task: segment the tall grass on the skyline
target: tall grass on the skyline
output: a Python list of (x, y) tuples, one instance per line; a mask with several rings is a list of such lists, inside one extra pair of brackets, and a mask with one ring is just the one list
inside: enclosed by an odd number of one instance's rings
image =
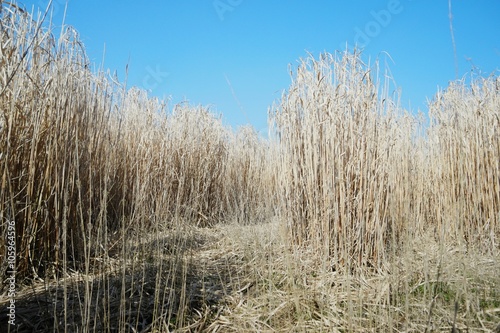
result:
[(396, 100), (388, 95), (388, 82), (380, 82), (378, 62), (371, 67), (361, 61), (360, 53), (324, 54), (317, 60), (311, 57), (302, 61), (293, 78), (290, 88), (274, 111), (274, 122), (279, 139), (278, 165), (276, 170), (280, 191), (280, 217), (287, 222), (292, 242), (311, 246), (331, 259), (334, 266), (368, 263), (378, 266), (389, 256), (388, 249), (396, 251), (401, 240), (427, 228), (435, 229), (435, 235), (444, 241), (465, 242), (484, 250), (497, 249), (500, 217), (499, 117), (500, 103), (498, 77), (476, 78), (468, 86), (463, 82), (452, 83), (446, 91), (437, 94), (429, 107), (430, 125), (425, 136), (419, 135), (420, 128), (417, 118), (401, 110)]
[(427, 220), (446, 238), (450, 236), (461, 242), (465, 242), (468, 247), (479, 247), (484, 250), (498, 248), (500, 231), (500, 85), (500, 78), (493, 76), (487, 78), (472, 77), (468, 86), (463, 80), (452, 83), (443, 91), (438, 92), (428, 109), (431, 121), (428, 137), (430, 155), (429, 160), (429, 178), (432, 182), (431, 192), (432, 204), (428, 207), (432, 213), (432, 219)]
[[(91, 66), (76, 32), (67, 26), (60, 33), (41, 27), (42, 22), (33, 20), (28, 14), (8, 4), (2, 4), (1, 20), (0, 89), (0, 187), (0, 257), (5, 258), (6, 221), (16, 221), (16, 277), (19, 284), (28, 279), (42, 280), (67, 278), (74, 273), (83, 274), (83, 301), (76, 312), (71, 300), (65, 301), (52, 314), (63, 317), (63, 327), (69, 317), (81, 319), (80, 325), (87, 331), (93, 325), (107, 325), (94, 320), (110, 320), (117, 315), (121, 326), (133, 319), (126, 309), (134, 299), (125, 290), (142, 290), (141, 278), (130, 279), (136, 272), (129, 265), (138, 265), (134, 260), (157, 257), (159, 266), (169, 270), (166, 274), (160, 267), (153, 272), (143, 267), (143, 276), (153, 275), (157, 293), (149, 293), (159, 307), (154, 312), (164, 317), (166, 306), (168, 317), (175, 316), (176, 325), (182, 326), (187, 294), (180, 293), (187, 273), (183, 253), (194, 241), (188, 226), (204, 227), (235, 218), (265, 219), (266, 211), (273, 210), (270, 201), (257, 201), (273, 192), (269, 177), (258, 176), (270, 167), (266, 148), (250, 129), (234, 133), (225, 127), (220, 119), (205, 108), (179, 105), (169, 112), (163, 102), (147, 96), (146, 92), (135, 88), (128, 90), (110, 80), (106, 73), (91, 73)], [(92, 278), (121, 272), (122, 278), (100, 281)], [(116, 300), (124, 305), (120, 312), (107, 312)], [(172, 256), (172, 260), (160, 259), (165, 247)], [(1, 260), (2, 278), (6, 277), (6, 261)], [(100, 297), (104, 297), (103, 307), (98, 307)], [(122, 291), (111, 295), (113, 287)]]
[(19, 255), (18, 274), (38, 274), (50, 263), (62, 260), (64, 242), (74, 262), (81, 262), (91, 248), (98, 256), (101, 240), (94, 239), (103, 229), (111, 235), (121, 228), (140, 228), (183, 218), (201, 226), (211, 225), (240, 211), (240, 204), (248, 219), (262, 213), (269, 204), (256, 202), (262, 190), (269, 191), (260, 182), (270, 183), (268, 178), (257, 176), (269, 167), (266, 150), (255, 134), (248, 129), (236, 134), (223, 127), (221, 120), (202, 107), (178, 106), (168, 115), (165, 105), (136, 88), (125, 92), (102, 73), (94, 75), (90, 72), (88, 60), (74, 31), (66, 28), (58, 41), (50, 31), (42, 30), (37, 34), (37, 24), (28, 16), (5, 13), (2, 19), (2, 40), (7, 49), (2, 51), (2, 73), (3, 82), (1, 99), (2, 113), (0, 150), (2, 154), (2, 198), (0, 205), (3, 219), (16, 221)]
[(371, 67), (363, 63), (359, 53), (337, 55), (324, 54), (319, 61), (312, 58), (304, 59), (298, 68), (291, 86), (276, 109), (274, 118), (280, 145), (277, 169), (280, 192), (280, 217), (288, 223), (292, 242), (299, 244), (310, 244), (326, 257), (331, 258), (334, 266), (369, 264), (379, 266), (388, 255), (389, 244), (396, 248), (400, 235), (407, 227), (414, 191), (418, 189), (412, 170), (418, 162), (414, 159), (415, 149), (412, 141), (415, 119), (403, 114), (387, 92), (386, 82), (379, 81), (377, 64)]
[(430, 124), (423, 136), (421, 124), (413, 115), (401, 109), (378, 63), (365, 64), (360, 53), (327, 54), (302, 60), (281, 100), (269, 110), (273, 131), (268, 139), (261, 138), (250, 125), (234, 131), (206, 107), (183, 104), (171, 107), (138, 88), (127, 89), (102, 72), (94, 73), (76, 32), (68, 27), (57, 33), (10, 4), (3, 2), (0, 21), (0, 264), (0, 326), (6, 322), (6, 221), (16, 221), (17, 331), (147, 332), (344, 331), (430, 331), (434, 329), (493, 330), (500, 321), (499, 237), (500, 233), (500, 80), (495, 76), (454, 83), (436, 95), (429, 107)]

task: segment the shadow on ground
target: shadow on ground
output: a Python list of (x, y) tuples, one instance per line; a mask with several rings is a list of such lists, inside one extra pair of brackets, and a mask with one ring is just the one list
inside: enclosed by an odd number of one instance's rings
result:
[(106, 260), (95, 258), (92, 269), (103, 273), (86, 275), (79, 273), (74, 273), (63, 279), (34, 283), (30, 286), (23, 286), (16, 295), (15, 326), (8, 325), (8, 299), (3, 295), (0, 299), (0, 331), (23, 332), (75, 332), (79, 331), (104, 332), (148, 332), (154, 330), (165, 331), (187, 326), (189, 331), (198, 331), (210, 323), (211, 318), (226, 295), (231, 292), (231, 280), (240, 265), (238, 257), (212, 248), (215, 240), (207, 231), (203, 231), (175, 237), (171, 235), (153, 239), (138, 245), (134, 245), (125, 250), (127, 260), (122, 260), (119, 253), (113, 258)]

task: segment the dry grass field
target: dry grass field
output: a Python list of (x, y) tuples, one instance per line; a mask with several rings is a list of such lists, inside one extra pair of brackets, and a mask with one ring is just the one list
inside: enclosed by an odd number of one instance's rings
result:
[[(68, 27), (58, 31), (11, 4), (3, 2), (0, 14), (0, 332), (30, 332), (500, 332), (500, 77), (490, 76), (455, 82), (435, 95), (429, 106), (430, 123), (424, 126), (419, 118), (401, 108), (380, 65), (364, 63), (358, 51), (310, 56), (294, 69), (290, 86), (269, 110), (270, 138), (261, 138), (252, 127), (233, 129), (224, 125), (221, 118), (205, 107), (182, 104), (171, 107), (138, 88), (127, 88), (104, 72), (94, 72), (76, 32)], [(15, 297), (9, 294), (12, 268), (8, 257), (15, 250)], [(9, 304), (15, 299), (15, 325), (9, 325)]]

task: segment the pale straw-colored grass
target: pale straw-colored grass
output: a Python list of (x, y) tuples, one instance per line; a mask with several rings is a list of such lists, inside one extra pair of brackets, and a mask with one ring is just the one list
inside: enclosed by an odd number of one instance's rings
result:
[[(19, 323), (21, 328), (41, 331), (59, 329), (88, 331), (113, 330), (172, 329), (188, 325), (190, 316), (203, 305), (195, 300), (199, 289), (193, 281), (199, 278), (191, 253), (205, 241), (193, 228), (212, 226), (216, 223), (245, 215), (263, 218), (270, 205), (267, 201), (261, 205), (257, 200), (272, 191), (256, 173), (269, 167), (267, 151), (251, 131), (241, 131), (237, 136), (223, 125), (221, 119), (202, 106), (177, 105), (170, 111), (164, 103), (135, 88), (127, 90), (103, 73), (92, 73), (85, 51), (74, 30), (64, 26), (60, 35), (9, 3), (2, 5), (0, 88), (0, 150), (1, 154), (0, 233), (6, 235), (8, 221), (15, 221), (16, 234)], [(54, 300), (54, 308), (37, 316), (39, 299)], [(23, 284), (34, 280), (37, 292), (30, 294)], [(6, 253), (5, 236), (0, 239), (0, 255), (4, 258)], [(1, 260), (2, 278), (6, 277), (6, 261)], [(231, 151), (241, 146), (242, 154)]]
[(326, 258), (332, 258), (332, 264), (335, 268), (368, 264), (378, 267), (387, 256), (388, 244), (395, 244), (406, 227), (404, 218), (412, 207), (403, 207), (412, 202), (412, 170), (417, 162), (412, 157), (414, 148), (411, 140), (414, 122), (410, 116), (402, 114), (379, 81), (377, 63), (372, 68), (362, 62), (359, 53), (339, 55), (323, 55), (319, 61), (311, 57), (302, 61), (287, 93), (275, 110), (274, 121), (280, 140), (280, 148), (277, 172), (280, 188), (280, 217), (288, 223), (292, 241), (297, 244), (309, 244)]
[[(499, 281), (500, 187), (499, 79), (495, 76), (453, 83), (430, 102), (430, 125), (425, 130), (418, 118), (400, 108), (386, 71), (376, 62), (367, 64), (357, 51), (304, 58), (292, 76), (291, 86), (270, 110), (271, 131), (269, 140), (261, 137), (249, 125), (233, 131), (206, 107), (181, 104), (172, 107), (137, 88), (127, 89), (103, 72), (94, 73), (76, 31), (65, 26), (60, 33), (19, 9), (3, 1), (1, 14), (0, 99), (0, 257), (5, 258), (7, 221), (16, 221), (17, 281), (16, 308), (18, 331), (147, 332), (367, 332), (493, 331), (500, 322)], [(0, 331), (5, 328), (7, 261), (1, 260), (2, 280), (0, 287)]]

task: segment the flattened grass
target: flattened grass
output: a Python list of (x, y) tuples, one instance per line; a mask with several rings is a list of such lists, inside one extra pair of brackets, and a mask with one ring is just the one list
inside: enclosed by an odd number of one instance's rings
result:
[[(0, 70), (0, 234), (7, 234), (7, 220), (16, 222), (19, 331), (199, 331), (216, 332), (271, 331), (372, 331), (493, 330), (500, 321), (499, 303), (500, 165), (499, 79), (495, 76), (454, 83), (437, 94), (429, 106), (430, 126), (424, 130), (417, 118), (400, 108), (396, 96), (389, 95), (389, 83), (380, 81), (378, 64), (365, 64), (359, 52), (320, 55), (303, 59), (282, 99), (270, 109), (271, 139), (263, 139), (249, 126), (235, 131), (223, 125), (222, 119), (206, 108), (180, 104), (170, 110), (165, 103), (136, 88), (126, 89), (103, 73), (93, 73), (76, 31), (65, 27), (59, 36), (14, 6), (2, 2)], [(8, 301), (2, 284), (2, 319)], [(6, 257), (5, 237), (0, 238), (0, 256)], [(1, 262), (4, 282), (7, 262)]]

